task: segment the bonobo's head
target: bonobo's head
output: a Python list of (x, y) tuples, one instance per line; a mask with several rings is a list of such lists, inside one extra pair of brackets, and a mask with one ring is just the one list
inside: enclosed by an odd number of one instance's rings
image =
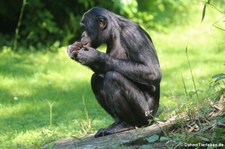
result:
[(90, 47), (96, 48), (99, 46), (103, 43), (107, 43), (108, 40), (109, 42), (111, 35), (111, 27), (108, 23), (108, 21), (113, 15), (114, 14), (105, 9), (97, 7), (94, 7), (86, 12), (82, 17), (82, 19), (80, 23), (81, 26), (84, 30), (82, 34), (81, 43), (81, 44), (78, 42), (76, 42), (69, 46), (68, 47), (67, 51), (69, 56), (73, 59), (75, 59), (77, 55), (79, 49), (81, 49), (83, 45), (92, 46)]
[(109, 17), (112, 13), (105, 9), (97, 7), (95, 7), (91, 9), (84, 14), (80, 23), (81, 26), (89, 37), (90, 37), (91, 41), (90, 45), (94, 48), (97, 48), (100, 44), (105, 43), (109, 40), (110, 34), (110, 27), (108, 23)]

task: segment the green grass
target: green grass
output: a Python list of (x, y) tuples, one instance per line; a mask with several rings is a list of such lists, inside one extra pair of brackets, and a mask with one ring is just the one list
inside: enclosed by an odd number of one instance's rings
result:
[[(183, 86), (182, 77), (183, 76), (185, 84), (189, 93), (194, 91), (194, 87), (190, 70), (187, 59), (186, 50), (186, 46), (188, 50), (188, 54), (190, 61), (196, 85), (197, 85), (197, 90), (202, 91), (200, 95), (201, 98), (207, 97), (209, 95), (204, 91), (210, 86), (211, 77), (216, 74), (220, 73), (225, 72), (225, 63), (224, 59), (225, 51), (224, 32), (217, 30), (211, 26), (211, 23), (200, 23), (200, 22), (191, 26), (175, 28), (172, 33), (167, 34), (163, 35), (158, 35), (157, 33), (153, 33), (154, 42), (158, 51), (159, 58), (161, 62), (162, 71), (163, 75), (163, 79), (161, 83), (161, 108), (164, 109), (164, 108), (170, 111), (174, 111), (175, 107), (179, 108), (186, 101), (185, 90)], [(193, 99), (196, 97), (194, 95)]]
[[(101, 127), (105, 127), (113, 121), (108, 114), (106, 114), (96, 101), (90, 87), (90, 78), (92, 74), (91, 70), (69, 59), (65, 51), (65, 47), (58, 49), (57, 52), (44, 52), (44, 49), (40, 52), (21, 52), (15, 53), (8, 47), (4, 47), (0, 51), (0, 133), (0, 148), (39, 148), (44, 144), (62, 138), (71, 136), (78, 137), (86, 135), (94, 132)], [(184, 79), (188, 92), (193, 91), (194, 89), (185, 51), (186, 47), (188, 48), (188, 53), (194, 76), (198, 90), (205, 90), (209, 85), (211, 76), (224, 71), (225, 39), (224, 32), (218, 30), (212, 27), (212, 20), (207, 20), (204, 22), (196, 21), (190, 25), (173, 28), (170, 32), (166, 34), (150, 31), (152, 37), (159, 56), (161, 66), (163, 74), (163, 79), (161, 85), (161, 94), (160, 109), (156, 117), (165, 118), (173, 114), (175, 110), (186, 102), (186, 96), (182, 81), (182, 74)], [(49, 104), (53, 104), (52, 109), (52, 125), (50, 125), (50, 108)], [(205, 91), (200, 94), (201, 98), (208, 95)]]
[[(48, 52), (22, 53), (14, 53), (5, 47), (0, 54), (0, 67), (1, 70), (0, 75), (0, 129), (1, 127), (0, 143), (3, 147), (8, 148), (19, 146), (25, 147), (34, 146), (38, 148), (40, 145), (49, 140), (66, 136), (74, 135), (78, 136), (93, 132), (95, 130), (100, 126), (108, 125), (111, 121), (110, 117), (102, 110), (95, 100), (90, 87), (89, 82), (92, 72), (88, 69), (76, 63), (69, 59), (65, 52), (65, 48), (59, 49), (57, 53)], [(85, 115), (85, 108), (83, 103), (83, 99), (85, 100), (88, 113), (91, 120), (91, 129), (85, 132), (87, 125), (87, 121)], [(48, 103), (54, 103), (52, 110), (53, 114), (52, 123), (52, 127), (50, 127), (50, 108)]]
[(168, 35), (163, 35), (157, 36), (157, 34), (152, 34), (156, 37), (155, 42), (161, 62), (161, 66), (163, 70), (162, 90), (166, 93), (170, 94), (174, 92), (174, 94), (179, 95), (184, 94), (184, 89), (182, 89), (182, 74), (189, 90), (193, 90), (193, 84), (191, 80), (191, 76), (186, 55), (186, 46), (188, 49), (188, 53), (190, 61), (193, 71), (195, 79), (197, 82), (197, 88), (207, 87), (209, 85), (209, 81), (210, 77), (225, 70), (224, 61), (225, 49), (224, 35), (222, 36), (218, 30), (206, 31), (211, 27), (209, 26), (205, 27), (203, 23), (202, 25), (194, 26), (187, 28), (185, 31), (184, 28), (179, 28), (172, 31), (176, 32)]

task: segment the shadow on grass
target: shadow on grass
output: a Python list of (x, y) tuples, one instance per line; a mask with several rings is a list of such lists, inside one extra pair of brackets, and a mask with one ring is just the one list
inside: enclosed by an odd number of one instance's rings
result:
[[(105, 115), (103, 111), (96, 101), (94, 96), (93, 96), (88, 83), (80, 81), (78, 86), (73, 87), (68, 90), (63, 90), (60, 88), (53, 87), (53, 86), (49, 87), (35, 88), (35, 92), (29, 96), (19, 96), (15, 101), (15, 98), (7, 99), (2, 99), (1, 104), (2, 108), (6, 110), (6, 114), (2, 113), (0, 119), (4, 129), (3, 128), (2, 132), (10, 130), (31, 130), (49, 126), (50, 124), (50, 114), (49, 107), (48, 103), (54, 103), (52, 113), (53, 111), (53, 125), (58, 126), (63, 123), (67, 124), (70, 123), (74, 123), (74, 120), (86, 120), (83, 102), (82, 98), (85, 98), (86, 104), (86, 108), (88, 109), (89, 119), (100, 119)], [(1, 89), (4, 97), (14, 97), (11, 93)], [(80, 130), (79, 126), (74, 126), (74, 129)], [(3, 110), (0, 111), (4, 112)]]
[(0, 69), (0, 74), (5, 75), (3, 76), (16, 77), (25, 77), (23, 76), (31, 77), (36, 71), (32, 68), (35, 66), (35, 62), (32, 59), (32, 57), (27, 55), (27, 58), (24, 54), (22, 58), (17, 55), (19, 54), (12, 54), (8, 55), (4, 54), (1, 54)]

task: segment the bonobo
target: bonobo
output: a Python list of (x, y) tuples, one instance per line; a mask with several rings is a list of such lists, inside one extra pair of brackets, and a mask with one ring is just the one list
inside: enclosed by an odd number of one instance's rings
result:
[[(92, 69), (94, 73), (91, 79), (91, 86), (97, 100), (107, 113), (108, 113), (114, 118), (115, 122), (105, 129), (100, 129), (94, 136), (98, 137), (133, 129), (137, 127), (145, 126), (149, 124), (149, 120), (155, 115), (159, 106), (161, 72), (156, 50), (149, 35), (138, 25), (129, 20), (122, 17), (105, 9), (97, 7), (94, 7), (84, 14), (80, 23), (84, 30), (82, 36), (81, 43), (76, 42), (68, 47), (67, 51), (70, 58)], [(101, 52), (95, 49), (105, 42), (107, 46), (106, 52)]]

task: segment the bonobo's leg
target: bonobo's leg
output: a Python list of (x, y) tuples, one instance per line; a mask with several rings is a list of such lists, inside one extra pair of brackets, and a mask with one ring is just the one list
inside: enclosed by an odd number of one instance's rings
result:
[(103, 87), (104, 75), (102, 74), (98, 74), (94, 73), (92, 76), (91, 81), (91, 86), (96, 98), (101, 106), (103, 107), (105, 111), (109, 113), (113, 118), (114, 116), (111, 111), (105, 100), (105, 97), (107, 93), (104, 91)]
[(92, 78), (92, 88), (99, 102), (104, 109), (114, 118), (116, 122), (111, 125), (106, 129), (100, 129), (95, 136), (97, 137), (110, 134), (128, 130), (132, 129), (136, 126), (140, 126), (147, 125), (149, 116), (145, 114), (152, 110), (152, 113), (155, 113), (156, 107), (158, 107), (158, 103), (154, 101), (153, 97), (146, 92), (141, 91), (135, 84), (119, 73), (114, 71), (109, 71), (103, 76), (105, 77), (98, 76), (94, 74)]
[(108, 102), (104, 100), (107, 98), (106, 95), (107, 91), (105, 90), (104, 90), (103, 86), (104, 78), (103, 74), (99, 75), (100, 74), (93, 74), (92, 76), (91, 83), (92, 89), (99, 103), (105, 110), (107, 112), (113, 117), (116, 121), (112, 124), (106, 129), (101, 129), (96, 133), (95, 137), (106, 136), (104, 135), (112, 134), (112, 131), (106, 131), (112, 129), (117, 130), (117, 132), (121, 131), (125, 131), (131, 129), (135, 128), (134, 127), (127, 124), (126, 123), (119, 120), (117, 120), (117, 119), (109, 107), (111, 106), (107, 104)]

